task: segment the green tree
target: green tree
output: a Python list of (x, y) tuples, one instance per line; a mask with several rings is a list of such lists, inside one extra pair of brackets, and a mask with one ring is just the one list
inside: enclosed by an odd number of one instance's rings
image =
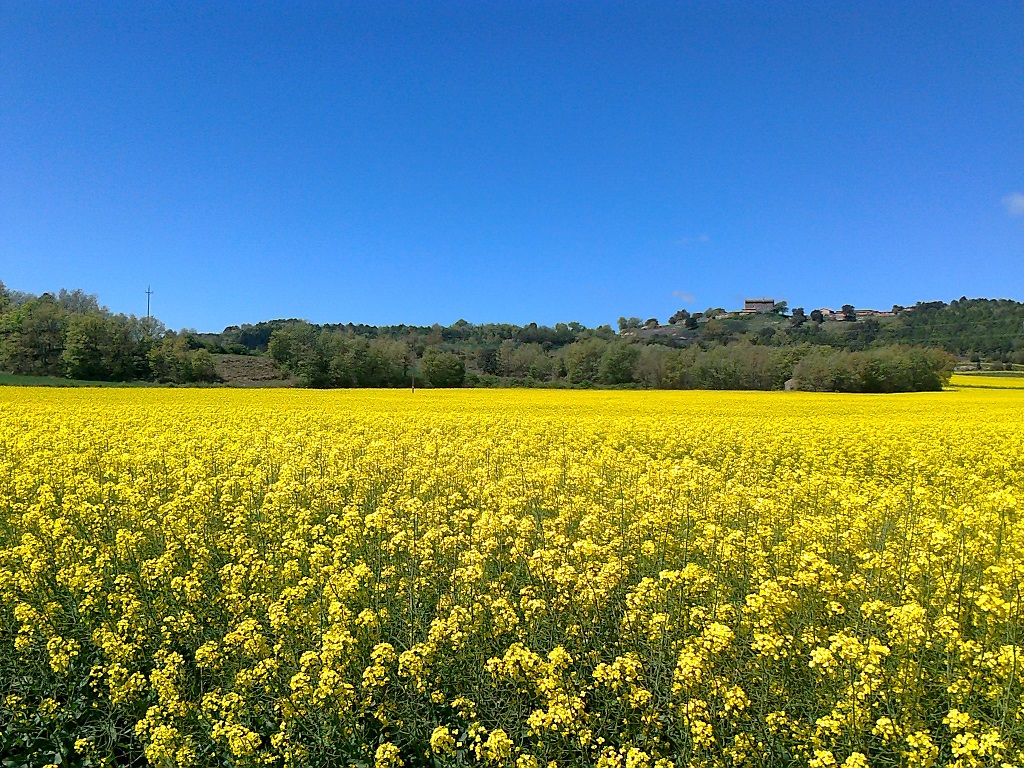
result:
[(370, 361), (370, 369), (372, 378), (369, 386), (394, 387), (409, 384), (410, 354), (409, 347), (401, 341), (385, 338), (376, 338), (369, 343), (368, 354)]
[(690, 313), (685, 309), (681, 309), (669, 317), (669, 324), (674, 325), (680, 323), (684, 323), (690, 318)]
[(65, 375), (70, 378), (84, 380), (105, 380), (107, 367), (105, 358), (108, 358), (105, 322), (98, 314), (89, 314), (69, 317), (61, 359)]
[(123, 338), (117, 323), (94, 313), (71, 315), (68, 319), (61, 359), (65, 375), (70, 378), (84, 380), (126, 380), (131, 378), (131, 353), (126, 344), (118, 344), (119, 337)]
[(568, 383), (575, 385), (583, 385), (598, 382), (600, 363), (608, 343), (600, 338), (592, 337), (569, 345), (563, 349), (563, 355)]
[(544, 352), (540, 352), (532, 361), (529, 368), (529, 378), (535, 381), (539, 381), (544, 382), (553, 380), (558, 374), (558, 362), (550, 355)]
[(63, 372), (61, 358), (67, 321), (67, 313), (58, 303), (52, 294), (44, 294), (7, 309), (0, 317), (0, 369), (13, 373), (31, 375), (60, 376)]
[(87, 294), (81, 289), (76, 289), (69, 291), (63, 288), (58, 293), (57, 300), (61, 307), (69, 312), (79, 314), (87, 314), (96, 313), (105, 315), (110, 313), (100, 307), (96, 294)]
[(321, 343), (321, 338), (324, 334), (316, 327), (304, 321), (298, 321), (272, 331), (268, 344), (268, 352), (277, 363), (296, 374), (305, 386), (320, 387), (330, 386), (330, 363), (334, 350), (330, 349), (330, 343)]
[(513, 351), (511, 358), (511, 363), (509, 375), (519, 378), (527, 378), (530, 374), (531, 369), (540, 357), (546, 356), (542, 346), (540, 344), (532, 343), (521, 345)]
[(611, 342), (600, 359), (599, 374), (599, 379), (601, 383), (613, 385), (631, 383), (634, 379), (634, 367), (640, 356), (640, 351), (638, 345), (619, 342)]
[(465, 365), (463, 359), (452, 353), (428, 349), (423, 356), (420, 366), (421, 375), (430, 386), (448, 388), (461, 386), (465, 377)]
[(216, 382), (218, 378), (213, 358), (209, 351), (203, 348), (191, 352), (188, 359), (190, 370), (190, 381), (208, 383)]
[(504, 377), (510, 377), (514, 375), (515, 353), (517, 345), (512, 339), (507, 339), (502, 342), (497, 351), (498, 369), (498, 374)]
[(148, 357), (152, 376), (157, 382), (172, 383), (183, 383), (189, 381), (191, 377), (187, 340), (173, 331), (168, 331), (163, 337), (151, 347)]
[(499, 372), (498, 349), (489, 346), (480, 348), (477, 353), (476, 365), (481, 372), (491, 375), (497, 375)]
[(646, 388), (662, 388), (666, 386), (666, 362), (672, 356), (678, 354), (675, 350), (670, 350), (663, 346), (643, 345), (639, 350), (639, 357), (633, 367), (633, 380)]

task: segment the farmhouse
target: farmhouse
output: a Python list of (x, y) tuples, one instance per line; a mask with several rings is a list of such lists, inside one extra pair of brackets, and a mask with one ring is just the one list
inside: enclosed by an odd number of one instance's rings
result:
[(768, 298), (759, 298), (757, 299), (745, 299), (744, 308), (739, 313), (745, 315), (763, 313), (773, 313), (775, 304), (774, 299)]

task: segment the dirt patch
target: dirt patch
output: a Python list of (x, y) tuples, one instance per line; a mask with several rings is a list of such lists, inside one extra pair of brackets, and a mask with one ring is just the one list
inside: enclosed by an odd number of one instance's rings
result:
[(271, 357), (264, 355), (249, 355), (223, 354), (213, 356), (216, 372), (220, 379), (228, 385), (242, 387), (296, 387), (297, 381), (290, 373), (277, 365)]

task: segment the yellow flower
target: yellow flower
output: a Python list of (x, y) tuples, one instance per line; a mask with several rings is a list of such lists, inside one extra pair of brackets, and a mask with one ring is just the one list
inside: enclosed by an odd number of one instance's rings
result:
[(456, 743), (451, 731), (447, 727), (439, 726), (433, 730), (430, 739), (430, 746), (434, 753), (441, 755), (451, 754), (455, 749)]
[(400, 751), (398, 747), (388, 742), (384, 742), (378, 746), (375, 752), (375, 768), (399, 768), (404, 764), (400, 756)]

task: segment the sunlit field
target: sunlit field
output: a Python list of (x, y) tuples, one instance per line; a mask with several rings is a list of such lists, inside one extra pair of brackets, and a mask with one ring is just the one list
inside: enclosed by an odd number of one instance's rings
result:
[(876, 396), (799, 393), (495, 391), (305, 391), (0, 389), (0, 752), (16, 765), (299, 766), (608, 766), (1023, 766), (1021, 594), (1024, 565), (1024, 392), (1021, 380), (957, 376), (945, 393)]

